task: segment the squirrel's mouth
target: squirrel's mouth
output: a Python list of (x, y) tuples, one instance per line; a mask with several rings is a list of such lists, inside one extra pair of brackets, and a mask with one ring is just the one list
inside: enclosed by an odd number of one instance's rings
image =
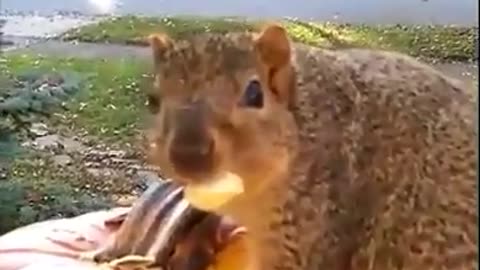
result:
[(207, 180), (187, 183), (184, 189), (184, 197), (192, 206), (205, 211), (216, 211), (237, 196), (243, 193), (244, 191), (243, 179), (234, 173), (228, 172), (220, 172)]
[(223, 169), (219, 166), (219, 162), (207, 161), (209, 162), (193, 162), (187, 163), (177, 162), (170, 159), (170, 168), (174, 170), (171, 178), (176, 182), (184, 186), (195, 184), (196, 185), (202, 185), (210, 183), (220, 175), (222, 174)]
[(185, 186), (193, 184), (204, 184), (210, 182), (214, 177), (216, 173), (210, 170), (197, 170), (181, 169), (179, 168), (174, 166), (174, 181), (182, 185), (183, 186)]

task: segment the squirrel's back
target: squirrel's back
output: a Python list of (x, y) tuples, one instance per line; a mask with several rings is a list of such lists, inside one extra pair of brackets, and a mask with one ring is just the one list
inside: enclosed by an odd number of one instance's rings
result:
[(311, 48), (296, 50), (298, 106), (294, 112), (299, 129), (300, 139), (299, 155), (291, 167), (293, 171), (288, 182), (290, 191), (283, 207), (284, 213), (280, 222), (283, 233), (284, 251), (305, 269), (473, 269), (477, 260), (476, 203), (475, 108), (472, 94), (460, 83), (409, 57), (394, 53), (360, 49), (332, 51)]

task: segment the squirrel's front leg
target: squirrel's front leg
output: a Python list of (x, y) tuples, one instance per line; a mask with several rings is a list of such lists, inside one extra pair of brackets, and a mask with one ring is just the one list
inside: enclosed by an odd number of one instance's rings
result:
[(249, 257), (247, 243), (247, 233), (239, 233), (231, 237), (225, 247), (216, 254), (213, 263), (206, 270), (256, 270), (251, 268), (253, 267), (249, 267)]

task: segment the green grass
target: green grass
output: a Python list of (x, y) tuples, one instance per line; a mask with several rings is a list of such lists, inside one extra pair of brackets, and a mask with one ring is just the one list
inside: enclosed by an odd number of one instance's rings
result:
[(126, 16), (123, 17), (108, 19), (97, 24), (87, 26), (72, 30), (64, 34), (63, 38), (70, 40), (74, 40), (78, 39), (82, 41), (120, 43), (130, 43), (142, 45), (147, 45), (145, 38), (150, 34), (161, 31), (167, 33), (174, 38), (180, 38), (185, 35), (209, 32), (224, 33), (254, 29), (254, 24), (244, 22), (244, 21), (222, 18), (218, 19), (214, 18), (188, 17), (158, 18)]
[(86, 132), (90, 135), (106, 139), (108, 141), (128, 141), (132, 139), (139, 127), (140, 119), (143, 114), (145, 98), (141, 91), (142, 86), (149, 77), (146, 71), (147, 64), (133, 60), (101, 60), (46, 58), (26, 55), (12, 55), (5, 58), (4, 65), (9, 72), (14, 74), (28, 70), (36, 69), (44, 71), (69, 70), (91, 75), (86, 84), (86, 88), (81, 90), (75, 97), (66, 104), (67, 111), (55, 115), (51, 121), (61, 129), (68, 130), (72, 133)]
[[(474, 40), (477, 30), (476, 28), (441, 26), (420, 26), (386, 25), (379, 26), (357, 25), (326, 23), (308, 23), (299, 21), (286, 20), (281, 21), (290, 34), (293, 40), (315, 46), (339, 48), (340, 47), (363, 47), (378, 48), (403, 52), (410, 55), (427, 59), (468, 61), (474, 59)], [(62, 38), (68, 40), (77, 40), (87, 42), (100, 42), (147, 45), (145, 38), (150, 34), (156, 32), (164, 32), (175, 38), (179, 38), (193, 34), (209, 32), (222, 33), (240, 31), (251, 31), (257, 29), (263, 22), (234, 18), (228, 18), (220, 17), (216, 18), (198, 17), (142, 17), (126, 16), (111, 19), (92, 25), (85, 26), (65, 33)]]
[[(29, 153), (16, 161), (10, 169), (10, 176), (8, 180), (0, 181), (0, 220), (0, 235), (17, 227), (27, 225), (34, 222), (55, 218), (76, 216), (88, 212), (111, 207), (113, 203), (110, 196), (115, 190), (110, 188), (119, 186), (120, 181), (116, 181), (115, 184), (105, 185), (103, 179), (94, 178), (76, 167), (59, 168), (48, 162), (48, 155), (40, 153)], [(94, 188), (85, 188), (89, 180), (104, 186), (104, 193)]]
[[(46, 120), (53, 132), (69, 136), (90, 136), (94, 139), (93, 144), (106, 144), (110, 147), (117, 147), (128, 152), (132, 150), (127, 143), (135, 142), (137, 133), (141, 128), (142, 118), (145, 114), (145, 97), (142, 93), (144, 83), (150, 83), (145, 72), (149, 64), (133, 60), (104, 60), (66, 59), (16, 54), (0, 57), (0, 75), (14, 76), (24, 72), (41, 71), (73, 71), (89, 75), (85, 87), (65, 103), (66, 110), (57, 110), (56, 114)], [(56, 153), (22, 148), (7, 168), (7, 179), (0, 179), (0, 234), (14, 228), (35, 222), (56, 217), (69, 217), (111, 206), (115, 200), (115, 196), (130, 195), (138, 183), (131, 177), (120, 171), (116, 174), (96, 176), (89, 172), (82, 153), (70, 153), (73, 162), (68, 166), (60, 166), (54, 163), (53, 158)]]

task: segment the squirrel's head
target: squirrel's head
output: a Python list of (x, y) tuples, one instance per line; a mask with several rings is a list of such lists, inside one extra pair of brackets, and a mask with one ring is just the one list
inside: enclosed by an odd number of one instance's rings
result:
[(297, 138), (295, 122), (291, 111), (295, 104), (295, 73), (291, 61), (291, 45), (286, 32), (281, 26), (270, 24), (258, 33), (205, 34), (193, 36), (187, 40), (174, 40), (163, 34), (156, 34), (149, 37), (154, 59), (156, 102), (157, 106), (151, 147), (149, 153), (150, 160), (161, 168), (167, 176), (182, 183), (197, 181), (206, 181), (219, 172), (228, 171), (236, 174), (243, 179), (246, 192), (255, 190), (272, 180), (278, 179), (288, 168), (289, 162), (293, 155), (294, 147)]

